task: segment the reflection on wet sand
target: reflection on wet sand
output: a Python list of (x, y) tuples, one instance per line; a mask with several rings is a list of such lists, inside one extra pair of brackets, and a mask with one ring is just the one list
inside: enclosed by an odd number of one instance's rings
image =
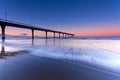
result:
[[(75, 43), (68, 40), (40, 40), (39, 42), (37, 39), (36, 41), (33, 40), (27, 40), (25, 41), (24, 39), (22, 43), (19, 42), (16, 42), (17, 44), (22, 44), (22, 49), (21, 50), (16, 50), (15, 51), (11, 49), (11, 47), (14, 48), (13, 44), (12, 46), (10, 45), (10, 48), (9, 47), (10, 51), (7, 50), (8, 46), (4, 45), (4, 43), (2, 43), (2, 45), (1, 45), (1, 54), (0, 54), (0, 58), (3, 58), (3, 59), (0, 59), (0, 80), (119, 80), (120, 79), (120, 76), (117, 76), (120, 74), (116, 75), (117, 73), (115, 73), (115, 75), (110, 73), (114, 73), (111, 71), (111, 72), (107, 70), (105, 70), (105, 68), (99, 68), (100, 66), (94, 66), (91, 64), (92, 66), (80, 61), (76, 61), (72, 59), (77, 59), (77, 56), (86, 56), (87, 55), (88, 56), (87, 59), (89, 59), (89, 56), (91, 57), (91, 55), (94, 55), (94, 54), (90, 53), (90, 50), (89, 53), (87, 54), (86, 52), (85, 55), (84, 55), (84, 53), (81, 55), (81, 53), (80, 54), (77, 52), (78, 54), (75, 53), (72, 50), (70, 51), (71, 48), (69, 49), (69, 48), (67, 50), (69, 51), (67, 52), (68, 54), (67, 55), (64, 55), (64, 52), (61, 53), (59, 53), (59, 49), (58, 48), (65, 46), (65, 44), (67, 44), (67, 46), (71, 46), (69, 44), (71, 44), (72, 45), (72, 48), (74, 46), (76, 47), (79, 46), (79, 42), (77, 42), (75, 41), (75, 42), (78, 43), (75, 45)], [(60, 58), (56, 58), (57, 57), (57, 55), (54, 56), (52, 57), (46, 57), (46, 56), (51, 56), (51, 54), (60, 54), (58, 56), (63, 54), (64, 55), (63, 58), (60, 57)], [(86, 45), (89, 45), (88, 43), (85, 42), (80, 43), (80, 45), (84, 45), (82, 47), (85, 46), (85, 43)], [(30, 53), (30, 54), (23, 54), (23, 55), (15, 56), (15, 55), (22, 54), (22, 53)], [(33, 55), (33, 54), (37, 54), (41, 56), (44, 54), (45, 56), (42, 57), (40, 57), (36, 55)], [(6, 56), (14, 56), (15, 57), (5, 58)], [(25, 44), (29, 44), (29, 46), (27, 45), (27, 47), (26, 46), (24, 47)], [(63, 48), (60, 49), (60, 51), (63, 51)], [(94, 58), (97, 57), (98, 60), (98, 57), (97, 56), (94, 56), (92, 58), (94, 57)], [(53, 52), (50, 52), (51, 50), (53, 50)], [(93, 59), (92, 62), (95, 62)], [(6, 67), (3, 65), (6, 64)], [(13, 42), (17, 40), (13, 40)], [(55, 53), (53, 49), (55, 49)], [(100, 57), (100, 59), (104, 59)], [(41, 47), (41, 44), (42, 44), (42, 47)], [(67, 57), (67, 58), (64, 58), (64, 57)], [(67, 44), (68, 42), (69, 44)], [(33, 46), (31, 47), (31, 45)], [(53, 48), (52, 46), (54, 46)], [(60, 47), (58, 47), (59, 45)], [(56, 47), (58, 47), (57, 49)], [(29, 47), (30, 49), (28, 49)], [(64, 48), (66, 50), (66, 48)], [(80, 59), (81, 57), (79, 57)], [(67, 58), (69, 58), (68, 60)], [(28, 42), (28, 43), (25, 43)], [(14, 43), (11, 43), (14, 44)], [(43, 47), (44, 44), (44, 47)], [(15, 47), (17, 48), (16, 46)], [(83, 49), (83, 48), (80, 48)], [(75, 57), (75, 58), (72, 57)]]
[(14, 56), (18, 54), (27, 53), (29, 53), (29, 51), (25, 50), (12, 51), (5, 51), (5, 47), (4, 42), (2, 42), (1, 47), (0, 59), (1, 58), (3, 58), (9, 56)]

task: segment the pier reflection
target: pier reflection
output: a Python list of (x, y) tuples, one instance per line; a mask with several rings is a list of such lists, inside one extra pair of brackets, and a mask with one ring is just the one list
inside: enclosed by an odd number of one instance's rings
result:
[(5, 57), (5, 49), (4, 42), (2, 42), (1, 47), (0, 59), (1, 57), (2, 59), (4, 55)]
[(1, 49), (0, 58), (4, 58), (8, 56), (14, 56), (18, 54), (29, 53), (29, 51), (25, 50), (18, 50), (14, 51), (14, 49), (12, 52), (12, 47), (9, 47), (9, 50), (5, 49), (8, 47), (4, 45), (5, 43), (6, 42), (2, 42), (1, 45)]
[(32, 46), (34, 46), (34, 39), (32, 39)]
[[(65, 41), (60, 39), (41, 39), (43, 40), (39, 39), (31, 39), (33, 40), (29, 39), (31, 40), (22, 40), (24, 41), (16, 40), (11, 40), (10, 44), (13, 43), (13, 44), (16, 43), (16, 45), (20, 44), (21, 46), (21, 44), (25, 45), (36, 46), (56, 46), (60, 47), (60, 46), (65, 44)], [(18, 51), (17, 46), (8, 45), (5, 43), (9, 43), (6, 41), (2, 41), (0, 44), (0, 58), (3, 58), (9, 56), (14, 56), (18, 54), (25, 53), (29, 53), (29, 51), (28, 51), (23, 48), (23, 50), (19, 50)]]

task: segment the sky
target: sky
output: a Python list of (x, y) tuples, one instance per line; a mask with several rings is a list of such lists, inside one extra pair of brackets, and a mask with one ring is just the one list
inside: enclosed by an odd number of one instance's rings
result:
[[(0, 0), (0, 18), (6, 19), (5, 18), (5, 12), (7, 12), (7, 19), (28, 24), (35, 25), (46, 28), (57, 30), (64, 31), (76, 34), (76, 36), (120, 36), (120, 0)], [(6, 32), (8, 34), (16, 35), (20, 35), (21, 32), (27, 32), (30, 36), (31, 32), (28, 30), (13, 28), (11, 28), (7, 27)], [(37, 30), (36, 35), (43, 34), (43, 32), (38, 32)]]

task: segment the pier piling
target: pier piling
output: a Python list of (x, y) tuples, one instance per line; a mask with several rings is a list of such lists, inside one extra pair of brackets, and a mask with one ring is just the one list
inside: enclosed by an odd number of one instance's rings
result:
[(54, 40), (55, 38), (55, 32), (53, 32), (54, 36)]
[(30, 29), (32, 30), (32, 39), (34, 39), (34, 29)]
[(45, 31), (46, 35), (46, 40), (48, 38), (47, 31)]
[(6, 26), (5, 25), (1, 25), (2, 35), (2, 39), (4, 42), (5, 38), (5, 28)]

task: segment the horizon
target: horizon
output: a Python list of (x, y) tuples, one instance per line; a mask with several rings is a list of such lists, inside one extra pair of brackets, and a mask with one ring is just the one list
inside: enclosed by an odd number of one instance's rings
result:
[[(100, 35), (98, 36), (74, 36), (74, 38), (80, 38), (80, 37), (82, 38), (87, 37), (85, 38), (90, 37), (120, 37), (120, 35), (113, 35), (109, 36), (111, 35), (107, 36)], [(12, 37), (30, 37), (32, 36), (25, 33), (27, 35), (22, 35), (22, 33), (17, 35), (13, 34), (15, 35), (10, 34), (6, 34), (6, 36)], [(45, 38), (45, 34), (41, 35), (35, 35), (35, 37), (41, 37)], [(48, 37), (52, 37), (50, 38), (55, 37), (51, 34), (48, 34)], [(58, 35), (56, 35), (56, 38), (60, 36)], [(61, 39), (63, 37), (61, 34)], [(0, 34), (1, 37), (3, 35), (1, 34)], [(7, 38), (8, 37), (6, 37), (6, 38)]]

